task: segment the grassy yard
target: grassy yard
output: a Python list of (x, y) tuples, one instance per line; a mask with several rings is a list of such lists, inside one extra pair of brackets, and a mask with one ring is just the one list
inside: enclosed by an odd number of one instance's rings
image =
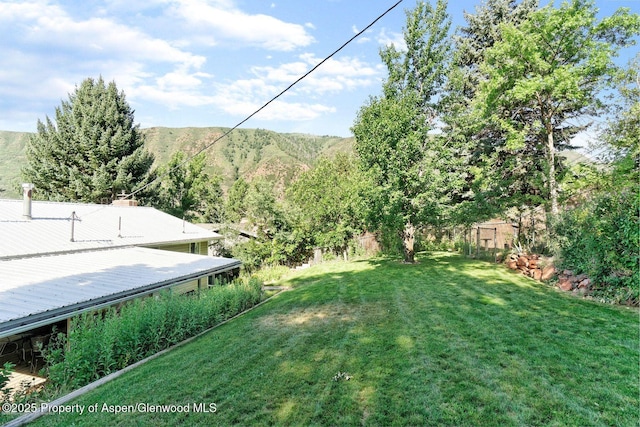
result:
[[(639, 311), (577, 299), (494, 265), (439, 252), (419, 257), (419, 265), (408, 265), (380, 259), (342, 263), (329, 263), (291, 274), (277, 284), (295, 286), (260, 307), (182, 347), (144, 365), (73, 402), (87, 408), (98, 403), (97, 414), (69, 415), (51, 414), (40, 419), (36, 425), (120, 425), (124, 426), (227, 425), (446, 425), (454, 426), (565, 425), (575, 426), (608, 425), (630, 426), (639, 424)], [(192, 405), (189, 413), (102, 413), (103, 405), (138, 405), (183, 405), (215, 403), (215, 413), (195, 413)], [(339, 372), (351, 377), (333, 380)]]

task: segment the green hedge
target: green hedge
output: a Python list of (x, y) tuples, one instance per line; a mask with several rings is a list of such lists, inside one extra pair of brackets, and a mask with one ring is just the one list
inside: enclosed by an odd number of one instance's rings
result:
[(594, 284), (593, 295), (603, 301), (638, 305), (640, 297), (639, 249), (640, 211), (640, 201), (637, 189), (628, 188), (624, 190), (602, 195), (579, 207), (563, 214), (554, 228), (558, 241), (561, 267), (587, 274)]
[(191, 337), (259, 303), (262, 297), (261, 282), (253, 278), (234, 279), (229, 285), (212, 287), (190, 296), (176, 295), (166, 292), (157, 298), (137, 299), (125, 305), (118, 311), (112, 309), (98, 313), (86, 313), (72, 319), (70, 329), (67, 334), (58, 333), (44, 352), (47, 365), (46, 374), (52, 387), (62, 390), (76, 389)]

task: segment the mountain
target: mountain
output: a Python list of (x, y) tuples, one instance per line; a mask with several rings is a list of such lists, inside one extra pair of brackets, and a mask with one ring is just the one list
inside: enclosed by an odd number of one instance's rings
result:
[(21, 197), (20, 183), (21, 169), (26, 160), (25, 155), (25, 147), (29, 137), (29, 133), (20, 132), (0, 131), (0, 198), (12, 198)]
[[(301, 172), (311, 167), (320, 156), (332, 156), (339, 152), (352, 152), (354, 139), (331, 136), (319, 136), (293, 133), (285, 134), (262, 129), (236, 129), (223, 138), (219, 139), (229, 128), (214, 127), (200, 128), (191, 127), (181, 128), (152, 127), (142, 130), (146, 137), (146, 146), (156, 157), (155, 166), (167, 164), (173, 153), (180, 150), (190, 155), (212, 144), (206, 151), (209, 174), (220, 174), (223, 178), (222, 187), (227, 190), (240, 175), (249, 181), (255, 177), (262, 177), (275, 183), (277, 189), (281, 190)], [(26, 162), (25, 149), (30, 133), (20, 132), (0, 131), (0, 198), (21, 198), (21, 167)], [(558, 154), (566, 158), (566, 163), (573, 164), (581, 162), (592, 163), (592, 160), (574, 151), (565, 151)]]
[[(223, 179), (223, 188), (228, 189), (239, 176), (249, 180), (259, 176), (274, 182), (280, 190), (301, 172), (312, 166), (320, 156), (332, 156), (339, 152), (351, 152), (353, 148), (353, 138), (299, 134), (285, 134), (262, 129), (236, 129), (223, 138), (219, 138), (230, 128), (211, 127), (207, 128), (176, 128), (154, 127), (142, 130), (146, 137), (146, 146), (156, 157), (155, 165), (165, 165), (175, 151), (182, 151), (190, 155), (212, 144), (206, 151), (208, 168), (207, 172), (221, 175)], [(13, 198), (20, 197), (21, 167), (26, 162), (25, 149), (30, 133), (20, 132), (0, 131), (0, 198)]]

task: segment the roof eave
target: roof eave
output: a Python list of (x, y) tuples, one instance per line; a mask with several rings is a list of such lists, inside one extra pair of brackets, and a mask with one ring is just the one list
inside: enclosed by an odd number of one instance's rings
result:
[(56, 309), (47, 311), (8, 321), (0, 324), (0, 338), (4, 338), (9, 336), (18, 334), (43, 326), (49, 325), (89, 311), (99, 310), (116, 304), (152, 294), (160, 290), (186, 283), (205, 276), (222, 273), (233, 270), (241, 266), (241, 262), (237, 260), (232, 260), (235, 261), (226, 265), (204, 270), (177, 278), (169, 279), (157, 283), (111, 295), (85, 301)]

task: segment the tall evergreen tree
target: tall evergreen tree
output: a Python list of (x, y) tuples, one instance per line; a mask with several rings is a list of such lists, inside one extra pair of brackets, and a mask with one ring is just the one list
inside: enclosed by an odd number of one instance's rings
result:
[(466, 163), (465, 186), (454, 198), (457, 203), (457, 222), (468, 224), (489, 218), (510, 206), (540, 204), (540, 162), (526, 161), (515, 153), (495, 149), (504, 142), (505, 135), (498, 127), (479, 119), (471, 106), (480, 84), (486, 77), (480, 69), (486, 51), (501, 39), (500, 26), (506, 23), (517, 25), (538, 8), (538, 0), (488, 0), (476, 8), (475, 13), (465, 13), (466, 26), (458, 28), (455, 37), (454, 65), (448, 78), (446, 93), (443, 100), (443, 120), (446, 124), (446, 132), (451, 141), (456, 141), (461, 148), (460, 153)]
[(26, 153), (28, 163), (23, 170), (23, 178), (36, 185), (36, 197), (51, 200), (92, 202), (97, 203), (114, 200), (120, 192), (129, 193), (152, 179), (154, 173), (151, 169), (154, 158), (144, 147), (144, 139), (138, 125), (134, 124), (134, 112), (126, 101), (124, 92), (118, 92), (115, 82), (105, 83), (101, 77), (97, 80), (90, 78), (84, 80), (55, 111), (55, 124), (48, 116), (44, 124), (38, 119), (37, 131), (28, 142)]

